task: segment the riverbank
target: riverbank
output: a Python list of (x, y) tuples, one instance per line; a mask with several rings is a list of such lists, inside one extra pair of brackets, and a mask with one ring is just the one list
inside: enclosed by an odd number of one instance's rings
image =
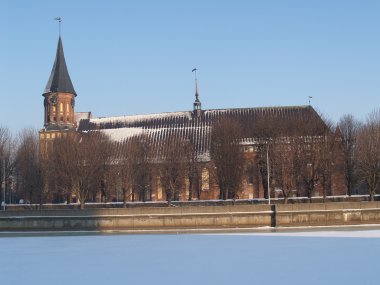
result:
[(152, 232), (159, 233), (186, 232), (251, 231), (257, 229), (271, 230), (285, 228), (310, 227), (348, 226), (369, 225), (380, 225), (380, 202), (343, 202), (339, 203), (316, 203), (281, 205), (238, 205), (214, 206), (164, 207), (115, 208), (105, 209), (65, 210), (38, 210), (6, 211), (0, 212), (0, 232), (51, 231), (123, 231), (131, 233)]

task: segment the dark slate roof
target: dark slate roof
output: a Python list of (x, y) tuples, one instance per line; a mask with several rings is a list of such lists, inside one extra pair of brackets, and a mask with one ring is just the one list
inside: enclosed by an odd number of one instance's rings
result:
[(191, 111), (142, 115), (98, 118), (94, 118), (80, 121), (78, 130), (82, 132), (93, 131), (100, 131), (106, 134), (113, 140), (119, 143), (128, 142), (131, 138), (144, 135), (156, 148), (160, 148), (161, 142), (170, 137), (175, 137), (185, 139), (191, 141), (195, 147), (197, 155), (201, 159), (208, 160), (211, 143), (211, 132), (213, 124), (223, 119), (231, 119), (238, 122), (241, 127), (241, 142), (244, 144), (254, 144), (266, 135), (266, 131), (276, 135), (289, 136), (295, 135), (308, 136), (322, 135), (328, 128), (315, 110), (310, 106), (293, 106), (291, 107), (275, 107), (253, 108), (225, 109), (203, 110), (201, 117), (195, 117)]
[(44, 94), (52, 92), (65, 92), (77, 95), (75, 91), (68, 72), (65, 60), (62, 43), (61, 37), (59, 37), (58, 45), (57, 50), (55, 61), (47, 84), (45, 89)]

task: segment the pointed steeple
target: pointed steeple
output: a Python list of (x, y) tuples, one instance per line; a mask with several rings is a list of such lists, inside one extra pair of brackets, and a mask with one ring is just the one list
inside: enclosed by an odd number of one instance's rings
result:
[(195, 81), (195, 97), (194, 106), (194, 110), (199, 109), (201, 109), (201, 103), (199, 99), (198, 87), (198, 83), (196, 78)]
[(194, 72), (195, 72), (195, 100), (193, 104), (193, 110), (196, 116), (199, 117), (201, 114), (201, 103), (199, 99), (198, 86), (197, 78), (196, 73), (197, 69), (195, 68), (191, 71)]
[(201, 101), (199, 101), (198, 86), (197, 79), (195, 79), (195, 94), (196, 100), (194, 101), (199, 102)]
[(67, 68), (64, 55), (62, 43), (61, 36), (59, 38), (56, 56), (54, 64), (47, 84), (45, 89), (44, 94), (55, 92), (59, 92), (70, 93), (77, 96), (70, 78)]

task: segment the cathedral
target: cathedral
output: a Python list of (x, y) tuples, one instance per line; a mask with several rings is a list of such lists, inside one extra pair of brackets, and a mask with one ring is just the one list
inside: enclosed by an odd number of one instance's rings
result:
[[(43, 94), (44, 100), (44, 128), (40, 130), (39, 137), (41, 148), (46, 147), (47, 142), (71, 133), (100, 132), (108, 136), (110, 140), (118, 144), (122, 144), (136, 137), (142, 136), (148, 139), (158, 149), (162, 141), (169, 136), (189, 141), (193, 144), (197, 162), (200, 166), (197, 181), (190, 186), (188, 181), (178, 195), (177, 200), (207, 200), (220, 198), (218, 184), (212, 173), (215, 167), (211, 156), (212, 134), (213, 126), (221, 120), (230, 119), (239, 123), (242, 132), (239, 138), (239, 144), (244, 151), (245, 163), (243, 179), (237, 199), (245, 199), (268, 198), (268, 185), (272, 185), (273, 181), (269, 182), (268, 174), (261, 164), (267, 159), (260, 154), (258, 149), (265, 137), (263, 130), (270, 126), (273, 134), (281, 134), (285, 137), (297, 135), (305, 138), (322, 136), (316, 129), (326, 129), (325, 123), (311, 105), (301, 106), (270, 107), (225, 109), (203, 109), (198, 91), (197, 80), (195, 80), (195, 99), (192, 110), (144, 115), (120, 116), (101, 118), (93, 117), (90, 112), (75, 112), (75, 102), (77, 94), (71, 81), (65, 59), (61, 37), (59, 37), (55, 61), (47, 84)], [(165, 201), (166, 199), (158, 174), (151, 176), (151, 187), (142, 199), (129, 196), (131, 201), (141, 200), (148, 201)], [(345, 194), (342, 172), (337, 166), (334, 171), (330, 195), (338, 195)], [(294, 122), (314, 122), (314, 126), (299, 134), (294, 131), (295, 126)], [(270, 190), (270, 197), (281, 197), (281, 190), (273, 186)], [(317, 186), (313, 196), (322, 196), (322, 190)]]

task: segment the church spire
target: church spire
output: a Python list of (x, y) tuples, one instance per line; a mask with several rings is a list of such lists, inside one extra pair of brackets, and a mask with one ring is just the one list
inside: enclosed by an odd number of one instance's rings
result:
[[(67, 68), (64, 55), (61, 35), (59, 37), (56, 55), (53, 67), (47, 84), (43, 94), (44, 98), (44, 126), (46, 131), (60, 131), (75, 130), (76, 125), (75, 121), (74, 110), (76, 93), (72, 84)], [(60, 16), (55, 20), (61, 21)]]
[(197, 78), (195, 78), (195, 94), (196, 100), (194, 100), (199, 102), (198, 86)]
[(199, 99), (198, 86), (197, 76), (196, 73), (197, 69), (195, 68), (191, 71), (194, 72), (195, 72), (195, 100), (193, 104), (193, 108), (194, 114), (196, 117), (200, 117), (201, 113), (201, 103)]
[(56, 56), (52, 70), (47, 84), (45, 89), (44, 94), (55, 92), (61, 92), (70, 93), (77, 96), (70, 78), (67, 68), (64, 55), (62, 42), (61, 35), (59, 38)]

